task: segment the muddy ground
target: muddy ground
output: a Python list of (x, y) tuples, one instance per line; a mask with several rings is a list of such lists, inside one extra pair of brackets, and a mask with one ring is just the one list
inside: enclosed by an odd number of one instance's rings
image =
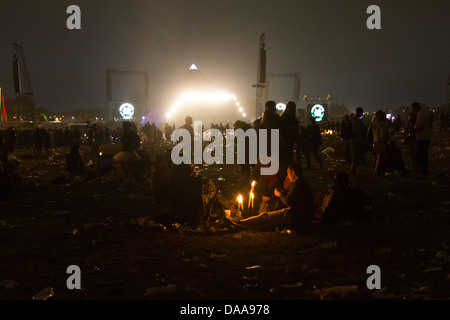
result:
[[(247, 300), (392, 299), (397, 300), (450, 299), (450, 133), (435, 133), (430, 150), (430, 173), (428, 177), (394, 174), (381, 178), (371, 176), (372, 157), (369, 153), (358, 174), (351, 177), (352, 183), (368, 192), (375, 208), (374, 220), (360, 225), (316, 226), (310, 232), (298, 234), (282, 230), (268, 232), (234, 231), (219, 224), (209, 233), (202, 229), (192, 230), (171, 225), (151, 224), (154, 205), (149, 179), (142, 180), (133, 188), (124, 188), (117, 173), (111, 172), (101, 179), (64, 179), (64, 155), (69, 148), (54, 148), (46, 158), (34, 159), (32, 149), (14, 151), (20, 162), (18, 171), (24, 181), (20, 195), (0, 203), (0, 300), (29, 300), (44, 288), (51, 287), (54, 293), (50, 300)], [(317, 193), (332, 183), (334, 173), (340, 170), (348, 172), (348, 167), (343, 160), (339, 139), (335, 136), (326, 136), (323, 148), (332, 147), (335, 152), (324, 156), (324, 168), (320, 170), (313, 158), (313, 168), (305, 171), (305, 177)], [(199, 166), (199, 173), (226, 187), (230, 194), (243, 178), (236, 165), (216, 166)], [(366, 284), (368, 277), (367, 268), (372, 265), (380, 266), (382, 290), (370, 290)], [(81, 289), (69, 290), (66, 284), (68, 277), (67, 267), (75, 264), (81, 269)], [(112, 154), (120, 150), (120, 144), (102, 146), (102, 152)], [(152, 158), (157, 151), (152, 145), (143, 145)], [(90, 159), (89, 148), (83, 145), (82, 152), (87, 163)], [(406, 163), (410, 163), (405, 147), (400, 143)]]

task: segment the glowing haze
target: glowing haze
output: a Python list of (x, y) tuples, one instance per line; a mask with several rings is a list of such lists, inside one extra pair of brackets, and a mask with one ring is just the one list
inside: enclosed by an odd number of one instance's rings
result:
[(182, 81), (179, 88), (174, 88), (174, 95), (178, 97), (171, 105), (162, 107), (166, 110), (164, 117), (165, 121), (178, 124), (183, 123), (186, 116), (190, 116), (196, 120), (202, 121), (209, 124), (213, 123), (218, 124), (233, 123), (237, 120), (247, 120), (247, 114), (245, 109), (238, 100), (235, 94), (229, 91), (215, 87), (199, 70), (195, 64), (192, 64)]

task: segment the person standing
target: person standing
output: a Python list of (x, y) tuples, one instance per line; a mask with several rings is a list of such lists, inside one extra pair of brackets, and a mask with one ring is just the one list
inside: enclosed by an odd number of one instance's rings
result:
[(142, 159), (139, 156), (136, 151), (140, 148), (140, 138), (138, 134), (131, 129), (131, 123), (125, 120), (122, 125), (123, 130), (121, 136), (122, 150), (113, 157), (113, 161), (119, 165), (119, 168), (124, 180), (125, 185), (134, 184), (134, 180), (133, 165)]
[(431, 140), (432, 132), (432, 127), (433, 119), (432, 115), (430, 111), (427, 107), (423, 106), (416, 102), (411, 103), (411, 108), (417, 112), (417, 117), (415, 126), (414, 131), (416, 136), (417, 150), (417, 158), (418, 173), (422, 175), (428, 175), (428, 152)]
[(364, 143), (367, 133), (367, 128), (362, 120), (363, 110), (360, 106), (356, 109), (356, 113), (351, 120), (352, 135), (350, 140), (351, 160), (351, 174), (354, 174), (356, 171), (356, 167), (363, 161), (364, 155)]
[(293, 102), (288, 102), (285, 110), (282, 114), (280, 118), (281, 124), (280, 134), (284, 141), (285, 145), (285, 154), (282, 158), (284, 162), (282, 166), (287, 167), (293, 160), (294, 146), (298, 138), (298, 134), (299, 126), (298, 121), (296, 117), (296, 104)]
[(387, 118), (385, 112), (381, 110), (378, 110), (375, 115), (370, 127), (373, 133), (373, 151), (376, 155), (376, 158), (374, 171), (374, 175), (381, 177), (385, 175), (386, 151), (387, 144), (390, 139), (390, 130)]
[(351, 164), (350, 142), (350, 140), (352, 136), (352, 131), (350, 118), (348, 114), (344, 114), (340, 127), (340, 134), (342, 142), (343, 154), (345, 160), (347, 164)]
[(405, 129), (406, 138), (405, 139), (405, 144), (408, 148), (411, 161), (412, 170), (413, 172), (417, 172), (418, 171), (417, 160), (417, 147), (416, 136), (414, 130), (414, 129), (416, 122), (417, 117), (417, 113), (410, 105), (410, 112), (408, 115), (408, 117)]
[(310, 118), (310, 122), (306, 129), (306, 134), (307, 156), (307, 168), (309, 169), (311, 164), (310, 157), (311, 153), (316, 159), (321, 169), (322, 167), (322, 160), (319, 154), (318, 155), (318, 150), (321, 145), (321, 135), (320, 128), (316, 122), (315, 118)]

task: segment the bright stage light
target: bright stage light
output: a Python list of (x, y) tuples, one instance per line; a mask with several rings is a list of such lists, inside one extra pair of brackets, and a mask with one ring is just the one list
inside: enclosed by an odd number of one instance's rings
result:
[(123, 103), (119, 108), (119, 112), (123, 119), (128, 120), (132, 119), (134, 115), (135, 111), (134, 107), (132, 104), (128, 103)]
[[(176, 102), (168, 106), (167, 112), (165, 118), (174, 121), (182, 119), (186, 114), (193, 115), (201, 113), (200, 118), (203, 116), (217, 119), (224, 116), (228, 111), (230, 115), (234, 112), (242, 115), (244, 109), (237, 99), (236, 95), (231, 92), (225, 90), (214, 88), (207, 88), (203, 89), (199, 89), (190, 91), (185, 91), (180, 93)], [(231, 109), (224, 109), (225, 106), (229, 106), (230, 103), (236, 107), (235, 112)], [(203, 113), (201, 108), (205, 108)], [(216, 116), (213, 112), (217, 112)], [(232, 115), (230, 119), (234, 118)]]
[(278, 103), (276, 106), (276, 109), (282, 111), (284, 111), (286, 108), (286, 104), (282, 103)]
[(218, 90), (213, 90), (207, 89), (209, 90), (201, 90), (195, 91), (185, 92), (181, 94), (180, 99), (183, 102), (195, 102), (199, 101), (204, 102), (218, 102), (230, 100), (233, 98), (232, 94), (226, 91)]
[(325, 115), (325, 109), (322, 105), (318, 104), (315, 104), (311, 109), (311, 116), (318, 122), (322, 121)]

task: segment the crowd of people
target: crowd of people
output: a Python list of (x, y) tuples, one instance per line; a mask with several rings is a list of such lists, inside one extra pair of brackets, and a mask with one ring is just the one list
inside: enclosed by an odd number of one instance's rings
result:
[[(344, 115), (341, 125), (340, 136), (342, 140), (344, 158), (351, 168), (350, 173), (355, 173), (358, 165), (365, 163), (365, 155), (369, 152), (374, 155), (373, 175), (380, 177), (384, 177), (387, 173), (391, 173), (395, 171), (403, 173), (415, 173), (426, 176), (428, 172), (429, 147), (433, 130), (433, 113), (426, 107), (414, 101), (410, 106), (410, 110), (403, 132), (400, 131), (401, 125), (400, 115), (393, 121), (389, 120), (383, 110), (378, 110), (368, 124), (362, 121), (363, 108), (357, 108), (356, 114), (348, 115)], [(409, 151), (411, 166), (407, 168), (406, 163), (401, 154), (400, 148), (397, 144), (395, 137), (398, 133), (403, 135), (401, 139)]]
[[(327, 123), (327, 129), (336, 130), (342, 143), (342, 154), (349, 167), (348, 173), (337, 172), (333, 187), (315, 194), (303, 175), (304, 171), (312, 168), (313, 164), (322, 169), (324, 165), (321, 153), (322, 141), (321, 129), (313, 117), (308, 119), (304, 127), (297, 118), (297, 106), (292, 102), (287, 103), (284, 113), (278, 114), (275, 101), (267, 101), (262, 117), (251, 124), (237, 120), (233, 128), (257, 129), (279, 130), (279, 172), (270, 176), (259, 175), (261, 163), (242, 165), (243, 178), (258, 181), (255, 190), (256, 213), (237, 219), (235, 214), (227, 217), (234, 227), (260, 229), (278, 227), (302, 229), (317, 221), (332, 224), (347, 218), (356, 221), (369, 220), (372, 214), (371, 203), (364, 191), (352, 187), (349, 182), (349, 175), (358, 173), (360, 167), (365, 165), (366, 153), (373, 153), (373, 175), (381, 177), (394, 170), (406, 173), (412, 171), (425, 176), (428, 172), (428, 154), (432, 131), (433, 117), (430, 111), (416, 102), (412, 103), (404, 131), (404, 141), (411, 155), (411, 169), (406, 169), (399, 147), (395, 145), (394, 135), (400, 133), (401, 121), (391, 122), (382, 110), (377, 111), (369, 122), (363, 120), (364, 109), (357, 108), (355, 114), (344, 116), (341, 122)], [(187, 164), (174, 165), (171, 160), (171, 148), (162, 154), (157, 154), (152, 163), (140, 143), (156, 143), (164, 140), (169, 141), (175, 127), (167, 124), (162, 131), (156, 125), (147, 123), (139, 129), (133, 122), (124, 121), (121, 127), (109, 128), (94, 124), (86, 126), (81, 132), (79, 127), (46, 129), (41, 127), (35, 128), (31, 134), (19, 134), (12, 127), (2, 132), (1, 155), (2, 173), (1, 178), (2, 196), (15, 191), (10, 187), (14, 180), (14, 166), (7, 156), (12, 155), (15, 145), (34, 145), (34, 157), (39, 158), (48, 152), (49, 147), (71, 147), (66, 156), (66, 172), (79, 177), (86, 173), (86, 166), (80, 152), (80, 146), (87, 145), (95, 155), (103, 143), (121, 143), (121, 150), (110, 159), (109, 166), (116, 165), (126, 186), (134, 185), (138, 166), (152, 167), (151, 179), (157, 214), (179, 221), (198, 224), (203, 204), (204, 182), (195, 172), (195, 166)], [(193, 138), (193, 119), (186, 116), (186, 122), (181, 128), (187, 129)], [(236, 213), (234, 200), (230, 208), (228, 201), (222, 201), (223, 209), (227, 208)], [(230, 125), (214, 124), (210, 127), (225, 131)], [(171, 201), (175, 195), (180, 201)], [(24, 137), (32, 141), (23, 142)]]
[[(279, 129), (280, 163), (280, 169), (276, 174), (269, 176), (259, 175), (260, 162), (255, 166), (251, 179), (257, 182), (255, 191), (257, 214), (242, 218), (242, 214), (234, 214), (232, 209), (227, 217), (234, 227), (261, 230), (279, 228), (288, 228), (294, 230), (304, 230), (309, 228), (316, 222), (323, 222), (327, 224), (338, 223), (348, 219), (355, 221), (370, 220), (373, 208), (369, 199), (364, 191), (351, 187), (347, 173), (339, 172), (336, 177), (335, 185), (324, 193), (314, 193), (310, 185), (306, 180), (303, 174), (304, 168), (311, 169), (311, 156), (315, 159), (319, 168), (324, 167), (320, 152), (322, 141), (321, 129), (314, 118), (309, 119), (306, 127), (302, 126), (296, 118), (296, 105), (292, 102), (288, 103), (284, 112), (280, 116), (276, 111), (274, 101), (268, 101), (265, 106), (264, 115), (253, 124), (256, 129)], [(352, 137), (351, 150), (354, 155), (353, 164), (359, 161), (361, 157), (356, 157), (364, 142), (366, 131), (361, 123), (361, 136)], [(357, 114), (362, 114), (362, 110), (357, 109)], [(358, 127), (355, 120), (355, 132)], [(301, 166), (304, 158), (305, 166)]]

